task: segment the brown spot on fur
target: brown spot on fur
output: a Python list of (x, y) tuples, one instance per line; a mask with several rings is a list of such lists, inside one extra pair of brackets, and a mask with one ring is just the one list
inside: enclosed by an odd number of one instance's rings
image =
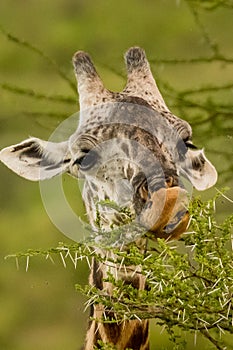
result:
[(103, 274), (101, 269), (100, 268), (99, 263), (95, 260), (97, 259), (94, 259), (93, 264), (93, 268), (92, 272), (93, 276), (93, 285), (97, 288), (101, 290), (103, 289)]
[(134, 327), (132, 334), (126, 345), (127, 348), (131, 348), (134, 350), (141, 350), (143, 345), (146, 343), (148, 336), (148, 321), (144, 321), (147, 325), (145, 328), (143, 323), (138, 323), (137, 327)]

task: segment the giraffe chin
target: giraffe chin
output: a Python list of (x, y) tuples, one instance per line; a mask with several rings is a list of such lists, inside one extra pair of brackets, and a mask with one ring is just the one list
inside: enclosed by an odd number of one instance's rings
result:
[(175, 239), (179, 239), (180, 235), (185, 232), (188, 226), (189, 218), (189, 214), (187, 210), (188, 206), (188, 196), (187, 191), (177, 186), (176, 187), (162, 188), (155, 192), (151, 193), (149, 198), (142, 212), (141, 212), (139, 220), (142, 225), (148, 229), (148, 237), (152, 239), (163, 238), (170, 240)]

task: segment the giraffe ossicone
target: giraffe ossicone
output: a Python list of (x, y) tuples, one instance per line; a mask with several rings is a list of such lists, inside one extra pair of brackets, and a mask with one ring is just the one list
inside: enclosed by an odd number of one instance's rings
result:
[[(78, 127), (65, 139), (61, 139), (63, 123), (48, 142), (37, 138), (30, 138), (20, 143), (3, 149), (0, 153), (0, 160), (17, 174), (29, 180), (38, 181), (54, 178), (61, 178), (62, 173), (67, 173), (76, 178), (84, 178), (83, 197), (92, 230), (91, 245), (106, 243), (110, 246), (119, 245), (123, 247), (133, 241), (139, 242), (140, 249), (144, 250), (146, 237), (157, 240), (157, 238), (176, 239), (186, 230), (189, 220), (188, 208), (189, 190), (182, 178), (187, 179), (190, 184), (199, 190), (204, 190), (214, 185), (217, 180), (217, 173), (214, 167), (205, 156), (203, 150), (197, 150), (192, 141), (192, 129), (188, 123), (172, 114), (166, 105), (153, 77), (144, 50), (134, 46), (128, 50), (125, 55), (127, 74), (127, 83), (122, 92), (116, 93), (105, 88), (88, 54), (79, 50), (74, 56), (73, 63), (78, 85), (80, 107)], [(87, 335), (85, 350), (93, 350), (100, 340), (114, 344), (118, 350), (129, 348), (140, 350), (148, 350), (148, 321), (129, 320), (122, 325), (108, 325), (92, 320)], [(58, 210), (59, 201), (53, 200), (55, 215), (52, 219), (56, 225), (62, 211), (68, 220), (58, 224), (64, 234), (75, 240), (81, 240), (80, 236), (76, 236), (78, 222), (65, 203), (64, 209)], [(104, 280), (110, 270), (114, 273), (119, 267), (97, 262), (93, 260), (90, 279), (90, 283), (98, 288), (106, 290), (111, 296), (111, 287)], [(43, 199), (45, 204), (57, 193), (62, 202), (64, 199), (60, 182), (55, 190), (51, 191), (52, 186), (43, 187), (41, 182)], [(145, 278), (137, 274), (130, 280), (127, 270), (120, 274), (120, 278), (135, 285), (140, 289), (145, 289)], [(95, 305), (91, 316), (99, 320), (103, 315), (102, 305)], [(118, 236), (110, 235), (114, 230)], [(106, 254), (102, 248), (101, 255)], [(73, 116), (70, 123), (74, 123)]]

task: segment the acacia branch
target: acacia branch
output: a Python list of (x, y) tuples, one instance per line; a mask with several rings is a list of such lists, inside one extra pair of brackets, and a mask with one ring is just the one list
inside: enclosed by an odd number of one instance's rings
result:
[(167, 59), (156, 59), (154, 58), (150, 59), (150, 63), (155, 64), (191, 64), (208, 63), (219, 62), (229, 64), (233, 64), (233, 58), (220, 55), (213, 55), (208, 57), (202, 56), (194, 58), (187, 58)]
[(211, 336), (209, 332), (205, 329), (201, 329), (200, 331), (214, 346), (219, 350), (226, 350), (226, 347), (221, 346), (219, 342)]
[(76, 85), (63, 71), (54, 59), (52, 59), (49, 55), (45, 54), (42, 50), (28, 42), (13, 35), (5, 30), (1, 24), (0, 27), (0, 31), (7, 39), (8, 40), (13, 42), (21, 46), (26, 48), (35, 53), (44, 59), (52, 66), (56, 69), (55, 70), (62, 79), (66, 81), (74, 92), (76, 92)]
[(187, 89), (183, 91), (179, 91), (178, 93), (179, 95), (184, 97), (184, 96), (198, 93), (211, 92), (216, 92), (222, 90), (231, 90), (233, 87), (233, 83), (228, 83), (230, 84), (220, 85), (213, 85), (205, 86), (197, 88), (191, 89)]
[(71, 104), (77, 104), (77, 100), (74, 98), (70, 96), (56, 95), (50, 95), (39, 92), (35, 92), (33, 89), (29, 88), (24, 88), (7, 83), (0, 83), (0, 87), (5, 90), (17, 94), (21, 95), (25, 95), (36, 99), (47, 100), (54, 102), (59, 102)]
[(194, 7), (192, 2), (189, 1), (187, 2), (191, 12), (192, 13), (196, 24), (199, 28), (202, 34), (203, 38), (212, 51), (214, 55), (218, 56), (219, 54), (219, 50), (218, 46), (209, 35), (205, 27), (201, 21), (199, 16), (198, 12), (195, 7)]

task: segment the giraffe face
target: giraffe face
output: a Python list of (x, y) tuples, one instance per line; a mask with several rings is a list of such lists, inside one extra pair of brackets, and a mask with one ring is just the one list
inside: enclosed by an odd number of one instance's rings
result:
[(129, 208), (138, 221), (150, 230), (156, 233), (156, 237), (175, 237), (185, 230), (188, 220), (187, 208), (188, 204), (188, 194), (184, 187), (180, 176), (183, 167), (192, 168), (191, 159), (188, 159), (190, 151), (194, 147), (189, 140), (191, 136), (191, 128), (188, 123), (177, 119), (171, 122), (165, 118), (161, 120), (161, 114), (156, 111), (149, 105), (145, 103), (138, 104), (138, 99), (130, 99), (130, 104), (127, 97), (121, 96), (120, 102), (111, 102), (95, 106), (85, 111), (84, 119), (86, 123), (81, 124), (76, 133), (71, 137), (69, 145), (73, 160), (73, 167), (68, 171), (75, 176), (80, 176), (86, 178), (86, 183), (83, 194), (90, 220), (94, 227), (97, 217), (96, 209), (97, 203), (101, 219), (101, 228), (108, 230), (115, 225), (122, 225), (122, 218), (119, 211), (104, 204), (104, 200), (112, 200), (120, 206)]
[(192, 132), (190, 125), (185, 121), (175, 116), (170, 112), (163, 99), (152, 76), (149, 65), (143, 50), (139, 48), (130, 48), (125, 56), (128, 75), (127, 85), (121, 93), (114, 93), (104, 88), (102, 83), (89, 56), (85, 53), (81, 52), (76, 53), (73, 60), (78, 83), (78, 89), (80, 101), (80, 120), (78, 128), (74, 134), (66, 141), (59, 143), (48, 142), (34, 138), (26, 140), (19, 144), (8, 147), (1, 151), (0, 158), (7, 166), (20, 175), (31, 180), (42, 180), (66, 172), (76, 177), (81, 177), (85, 179), (83, 197), (92, 226), (96, 227), (97, 215), (101, 217), (101, 225), (103, 229), (108, 230), (114, 225), (121, 225), (122, 217), (116, 209), (105, 205), (104, 201), (109, 200), (113, 201), (120, 207), (127, 207), (138, 222), (154, 233), (154, 237), (176, 238), (187, 228), (188, 216), (187, 210), (188, 202), (188, 195), (183, 185), (181, 176), (186, 177), (198, 190), (203, 190), (213, 185), (217, 179), (217, 174), (215, 169), (207, 159), (202, 151), (196, 150), (191, 140)]

